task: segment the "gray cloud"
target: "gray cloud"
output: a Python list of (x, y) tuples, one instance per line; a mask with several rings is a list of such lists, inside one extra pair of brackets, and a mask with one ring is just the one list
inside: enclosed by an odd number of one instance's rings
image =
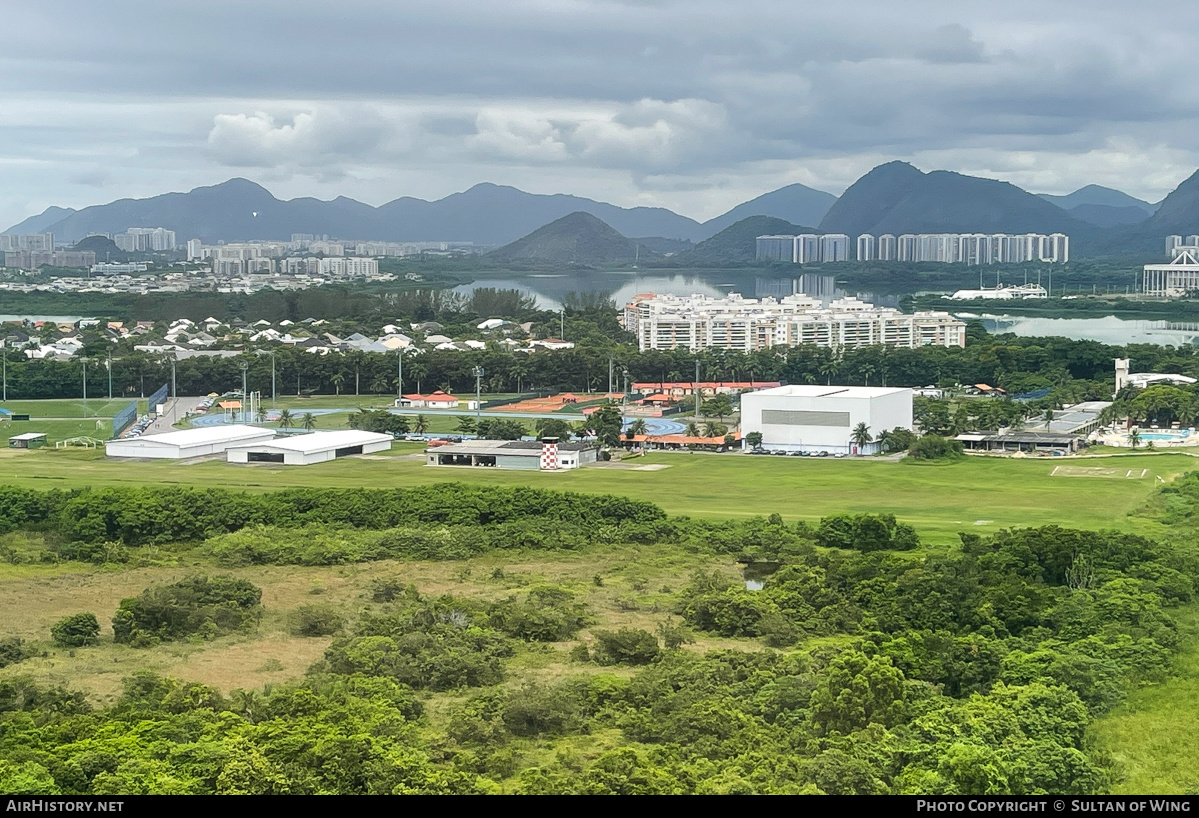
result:
[(1149, 16), (1112, 0), (970, 4), (944, 1), (811, 3), (626, 0), (377, 3), (369, 0), (166, 3), (138, 0), (17, 2), (5, 6), (8, 38), (0, 64), (0, 179), (0, 221), (11, 223), (48, 204), (80, 206), (95, 202), (99, 185), (114, 196), (143, 195), (215, 182), (235, 173), (266, 181), (278, 195), (345, 195), (377, 203), (403, 195), (438, 197), (486, 179), (542, 192), (571, 192), (631, 205), (656, 203), (702, 219), (769, 189), (796, 181), (837, 192), (878, 161), (904, 157), (924, 166), (991, 174), (1041, 191), (1062, 192), (1097, 181), (1155, 200), (1199, 165), (1199, 88), (1178, 79), (1190, 75), (1190, 39), (1199, 11), (1180, 0), (1163, 0)]

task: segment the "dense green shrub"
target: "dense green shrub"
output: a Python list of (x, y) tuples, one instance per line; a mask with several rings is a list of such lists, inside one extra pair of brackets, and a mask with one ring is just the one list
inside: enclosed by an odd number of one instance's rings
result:
[(661, 651), (657, 636), (642, 629), (622, 628), (617, 631), (596, 630), (592, 632), (596, 645), (594, 656), (595, 661), (601, 664), (621, 664), (642, 665), (653, 661), (660, 655)]
[(79, 647), (98, 643), (100, 627), (95, 615), (89, 612), (85, 612), (68, 616), (55, 623), (51, 628), (51, 635), (55, 643), (64, 647)]
[(18, 637), (12, 636), (0, 638), (0, 668), (23, 661), (31, 655), (24, 644), (24, 640)]
[(160, 640), (172, 640), (194, 635), (207, 638), (248, 628), (255, 622), (261, 600), (261, 589), (245, 580), (228, 577), (193, 576), (172, 584), (148, 588), (135, 598), (123, 599), (112, 620), (115, 642), (144, 646)]
[(925, 434), (908, 448), (908, 456), (914, 460), (925, 461), (944, 461), (961, 459), (964, 455), (964, 447), (960, 441), (945, 438), (935, 434)]
[(573, 638), (587, 621), (585, 605), (574, 602), (574, 594), (564, 589), (551, 586), (542, 586), (531, 589), (524, 600), (518, 602), (515, 598), (495, 603), (488, 608), (488, 621), (491, 626), (513, 637), (529, 641), (561, 641)]
[(840, 514), (822, 518), (815, 533), (818, 542), (823, 547), (850, 549), (866, 552), (884, 550), (913, 550), (919, 546), (919, 538), (912, 526), (897, 522), (893, 514)]
[(336, 607), (332, 605), (305, 605), (296, 609), (289, 618), (289, 630), (293, 635), (309, 637), (316, 637), (333, 635), (341, 631), (345, 624), (344, 618)]

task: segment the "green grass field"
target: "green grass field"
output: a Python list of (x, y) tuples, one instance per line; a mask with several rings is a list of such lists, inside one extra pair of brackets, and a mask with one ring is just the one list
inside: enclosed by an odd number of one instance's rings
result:
[(110, 418), (123, 409), (133, 400), (139, 400), (139, 412), (145, 412), (145, 400), (134, 398), (115, 398), (110, 401), (106, 398), (91, 398), (85, 403), (80, 399), (28, 400), (12, 400), (0, 402), (0, 408), (16, 414), (29, 414), (33, 421), (43, 418), (52, 418), (56, 419), (105, 417)]
[(1145, 687), (1132, 693), (1126, 703), (1095, 723), (1089, 732), (1089, 738), (1097, 747), (1109, 752), (1118, 763), (1123, 777), (1112, 788), (1116, 794), (1195, 794), (1199, 789), (1199, 683), (1199, 605), (1194, 604), (1172, 613), (1178, 618), (1187, 644), (1175, 662), (1175, 675), (1165, 682)]
[[(1051, 525), (1093, 529), (1108, 528), (1152, 534), (1161, 531), (1157, 522), (1129, 514), (1143, 506), (1159, 482), (1199, 466), (1194, 457), (1176, 454), (1144, 455), (1070, 462), (1082, 471), (1072, 477), (1052, 474), (1062, 460), (975, 458), (941, 466), (877, 460), (829, 460), (678, 453), (659, 453), (617, 464), (557, 473), (424, 466), (421, 443), (394, 446), (391, 457), (349, 458), (312, 466), (234, 465), (218, 460), (188, 464), (111, 460), (96, 452), (42, 450), (26, 452), (5, 450), (0, 469), (4, 482), (40, 489), (114, 485), (192, 485), (261, 491), (292, 486), (327, 487), (401, 487), (448, 481), (532, 486), (584, 492), (621, 494), (657, 503), (669, 513), (712, 518), (733, 518), (778, 513), (788, 520), (813, 520), (837, 512), (888, 512), (913, 525), (930, 544), (954, 544), (960, 531), (990, 533), (1005, 527)], [(666, 467), (659, 470), (639, 470), (645, 466)]]

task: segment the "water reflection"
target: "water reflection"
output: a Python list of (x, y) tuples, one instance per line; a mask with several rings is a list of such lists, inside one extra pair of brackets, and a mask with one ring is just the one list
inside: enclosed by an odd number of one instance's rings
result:
[(540, 308), (556, 311), (562, 309), (562, 298), (569, 292), (601, 291), (610, 293), (613, 301), (618, 305), (626, 304), (635, 294), (652, 293), (682, 295), (701, 294), (713, 297), (720, 297), (739, 288), (733, 283), (712, 284), (696, 275), (643, 275), (638, 271), (619, 271), (615, 272), (577, 274), (550, 274), (530, 275), (517, 278), (485, 278), (454, 288), (454, 292), (468, 295), (478, 288), (515, 289), (526, 295), (536, 296)]
[(700, 294), (712, 297), (722, 297), (730, 292), (737, 292), (747, 297), (760, 298), (767, 297), (780, 298), (794, 294), (805, 294), (820, 301), (826, 305), (833, 300), (853, 295), (864, 301), (880, 306), (898, 307), (899, 296), (847, 291), (837, 286), (835, 278), (829, 275), (807, 274), (791, 278), (774, 279), (748, 276), (739, 271), (712, 271), (704, 273), (646, 275), (642, 270), (624, 270), (516, 275), (498, 272), (465, 285), (454, 288), (454, 292), (468, 295), (479, 288), (515, 289), (526, 295), (535, 296), (543, 309), (560, 310), (566, 292), (606, 291), (618, 306), (625, 304), (635, 295), (645, 293), (684, 295)]
[(852, 295), (863, 301), (879, 306), (898, 307), (899, 295), (882, 295), (866, 292), (850, 292), (838, 287), (834, 276), (814, 274), (804, 274), (795, 278), (775, 279), (755, 278), (753, 296), (757, 298), (772, 297), (776, 299), (795, 294), (803, 294), (818, 300), (826, 307), (831, 301)]
[[(1199, 323), (1123, 319), (1116, 316), (1107, 316), (1095, 318), (1053, 318), (1041, 317), (982, 315), (982, 322), (989, 333), (1010, 333), (1023, 337), (1059, 336), (1075, 340), (1090, 340), (1116, 345), (1135, 343), (1146, 343), (1177, 346), (1195, 344), (1199, 336)], [(977, 317), (964, 314), (960, 317)]]

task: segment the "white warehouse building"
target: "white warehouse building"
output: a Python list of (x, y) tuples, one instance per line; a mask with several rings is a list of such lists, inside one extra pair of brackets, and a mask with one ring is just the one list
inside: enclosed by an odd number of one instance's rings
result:
[(274, 437), (275, 430), (244, 425), (219, 425), (108, 441), (105, 445), (106, 454), (111, 457), (163, 459), (183, 459), (222, 453), (230, 447), (268, 440)]
[(744, 440), (754, 431), (762, 434), (762, 446), (767, 449), (837, 454), (871, 454), (877, 451), (877, 444), (872, 442), (860, 447), (851, 440), (858, 423), (865, 423), (871, 436), (900, 427), (911, 430), (913, 423), (913, 391), (905, 388), (888, 388), (808, 385), (789, 385), (742, 394), (741, 399), (741, 428)]
[(351, 455), (356, 455), (390, 450), (393, 442), (392, 436), (388, 434), (351, 430), (340, 430), (298, 435), (284, 436), (233, 446), (227, 449), (227, 461), (231, 463), (274, 463), (288, 465), (309, 465)]

